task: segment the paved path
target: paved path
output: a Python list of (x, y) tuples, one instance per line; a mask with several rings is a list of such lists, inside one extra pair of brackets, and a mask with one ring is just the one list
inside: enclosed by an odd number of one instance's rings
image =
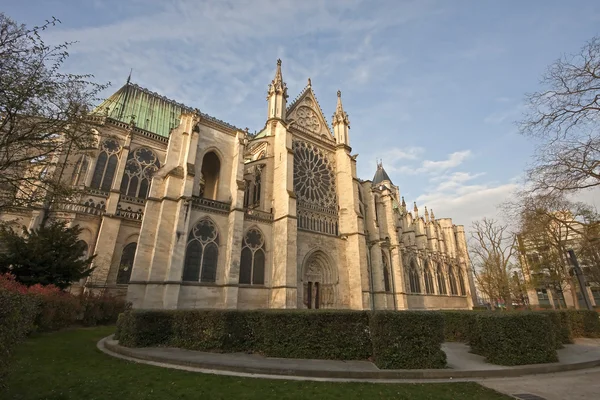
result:
[[(550, 374), (536, 375), (517, 378), (504, 378), (479, 380), (477, 382), (485, 386), (506, 394), (512, 395), (519, 394), (526, 394), (535, 395), (537, 399), (554, 400), (595, 400), (600, 399), (600, 367), (591, 369)], [(528, 397), (532, 400), (536, 399), (533, 397)], [(528, 399), (524, 395), (522, 399)]]

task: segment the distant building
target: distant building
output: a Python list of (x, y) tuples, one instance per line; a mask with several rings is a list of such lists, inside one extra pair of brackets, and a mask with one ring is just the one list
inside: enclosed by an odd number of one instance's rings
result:
[[(77, 203), (55, 207), (51, 217), (65, 219), (84, 228), (80, 238), (96, 256), (93, 275), (80, 284), (88, 290), (126, 295), (136, 308), (231, 308), (460, 309), (472, 308), (472, 281), (463, 226), (455, 226), (449, 218), (435, 218), (432, 210), (409, 210), (380, 162), (371, 181), (358, 179), (356, 172), (356, 155), (351, 154), (348, 115), (343, 109), (340, 91), (331, 126), (327, 123), (310, 82), (290, 104), (279, 61), (274, 78), (268, 88), (266, 125), (255, 135), (128, 82), (98, 107), (96, 119), (100, 124), (97, 147), (88, 153), (71, 156), (73, 162), (64, 176), (86, 192)], [(37, 226), (43, 209), (34, 206), (0, 217), (13, 225)]]
[[(545, 234), (540, 233), (534, 235), (522, 233), (517, 236), (519, 247), (519, 258), (526, 287), (528, 301), (533, 306), (561, 308), (575, 307), (575, 297), (580, 308), (586, 308), (585, 302), (576, 277), (572, 275), (572, 265), (567, 256), (567, 249), (578, 249), (582, 238), (581, 233), (584, 226), (568, 213), (559, 217), (568, 223), (553, 222)], [(595, 282), (588, 276), (586, 290), (593, 305), (600, 305), (600, 282)], [(584, 259), (578, 258), (584, 275), (590, 270), (591, 265), (586, 265)], [(548, 244), (550, 240), (559, 244), (565, 250), (559, 253), (556, 248)], [(565, 279), (557, 279), (557, 275)]]

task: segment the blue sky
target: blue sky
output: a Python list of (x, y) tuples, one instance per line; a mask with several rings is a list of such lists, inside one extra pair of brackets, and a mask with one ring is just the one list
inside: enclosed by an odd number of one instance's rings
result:
[[(132, 67), (134, 82), (243, 128), (260, 131), (266, 118), (266, 89), (274, 74), (276, 58), (281, 58), (291, 100), (303, 89), (309, 76), (328, 122), (336, 105), (336, 90), (341, 89), (345, 109), (350, 115), (352, 153), (358, 153), (358, 177), (372, 179), (378, 157), (408, 202), (433, 208), (437, 217), (453, 217), (456, 223), (469, 225), (473, 219), (498, 215), (495, 206), (516, 190), (535, 144), (517, 133), (514, 122), (522, 115), (525, 93), (539, 90), (539, 80), (548, 65), (563, 54), (577, 52), (585, 42), (600, 33), (600, 1), (501, 1), (301, 0), (231, 0), (211, 1), (173, 0), (13, 1), (1, 0), (1, 9), (18, 22), (34, 25), (53, 15), (63, 22), (43, 36), (50, 42), (78, 40), (72, 48), (68, 67), (74, 71), (95, 74), (97, 81), (112, 81), (112, 91), (120, 88)], [(598, 200), (597, 192), (583, 195), (587, 201)]]

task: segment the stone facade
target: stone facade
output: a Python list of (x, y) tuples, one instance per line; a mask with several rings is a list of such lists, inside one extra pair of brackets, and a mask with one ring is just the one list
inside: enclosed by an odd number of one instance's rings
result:
[[(310, 82), (290, 105), (280, 63), (267, 93), (268, 112), (264, 128), (254, 135), (129, 83), (98, 107), (98, 145), (85, 154), (72, 155), (66, 175), (86, 191), (77, 203), (54, 209), (51, 218), (62, 218), (84, 227), (81, 239), (87, 243), (89, 252), (97, 254), (94, 274), (72, 290), (106, 291), (126, 295), (136, 308), (219, 308), (458, 309), (471, 309), (473, 288), (463, 226), (455, 226), (449, 218), (436, 219), (432, 210), (419, 214), (416, 204), (411, 212), (380, 163), (373, 180), (360, 180), (356, 173), (356, 156), (351, 153), (348, 115), (343, 108), (340, 91), (331, 127), (324, 116)], [(35, 227), (41, 210), (33, 208), (0, 216), (11, 224)]]

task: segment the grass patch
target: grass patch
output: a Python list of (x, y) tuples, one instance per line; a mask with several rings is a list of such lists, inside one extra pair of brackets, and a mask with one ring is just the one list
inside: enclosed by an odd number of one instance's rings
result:
[(405, 399), (477, 399), (498, 400), (511, 398), (473, 383), (387, 384), (353, 383), (338, 383), (274, 380), (231, 377), (196, 373), (156, 367), (124, 361), (101, 353), (96, 347), (97, 340), (114, 332), (114, 326), (71, 330), (34, 336), (19, 346), (15, 354), (15, 361), (7, 378), (8, 389), (0, 397), (15, 400), (74, 400), (86, 399), (103, 400), (123, 398), (128, 400), (173, 399), (258, 399), (262, 400), (277, 399)]

